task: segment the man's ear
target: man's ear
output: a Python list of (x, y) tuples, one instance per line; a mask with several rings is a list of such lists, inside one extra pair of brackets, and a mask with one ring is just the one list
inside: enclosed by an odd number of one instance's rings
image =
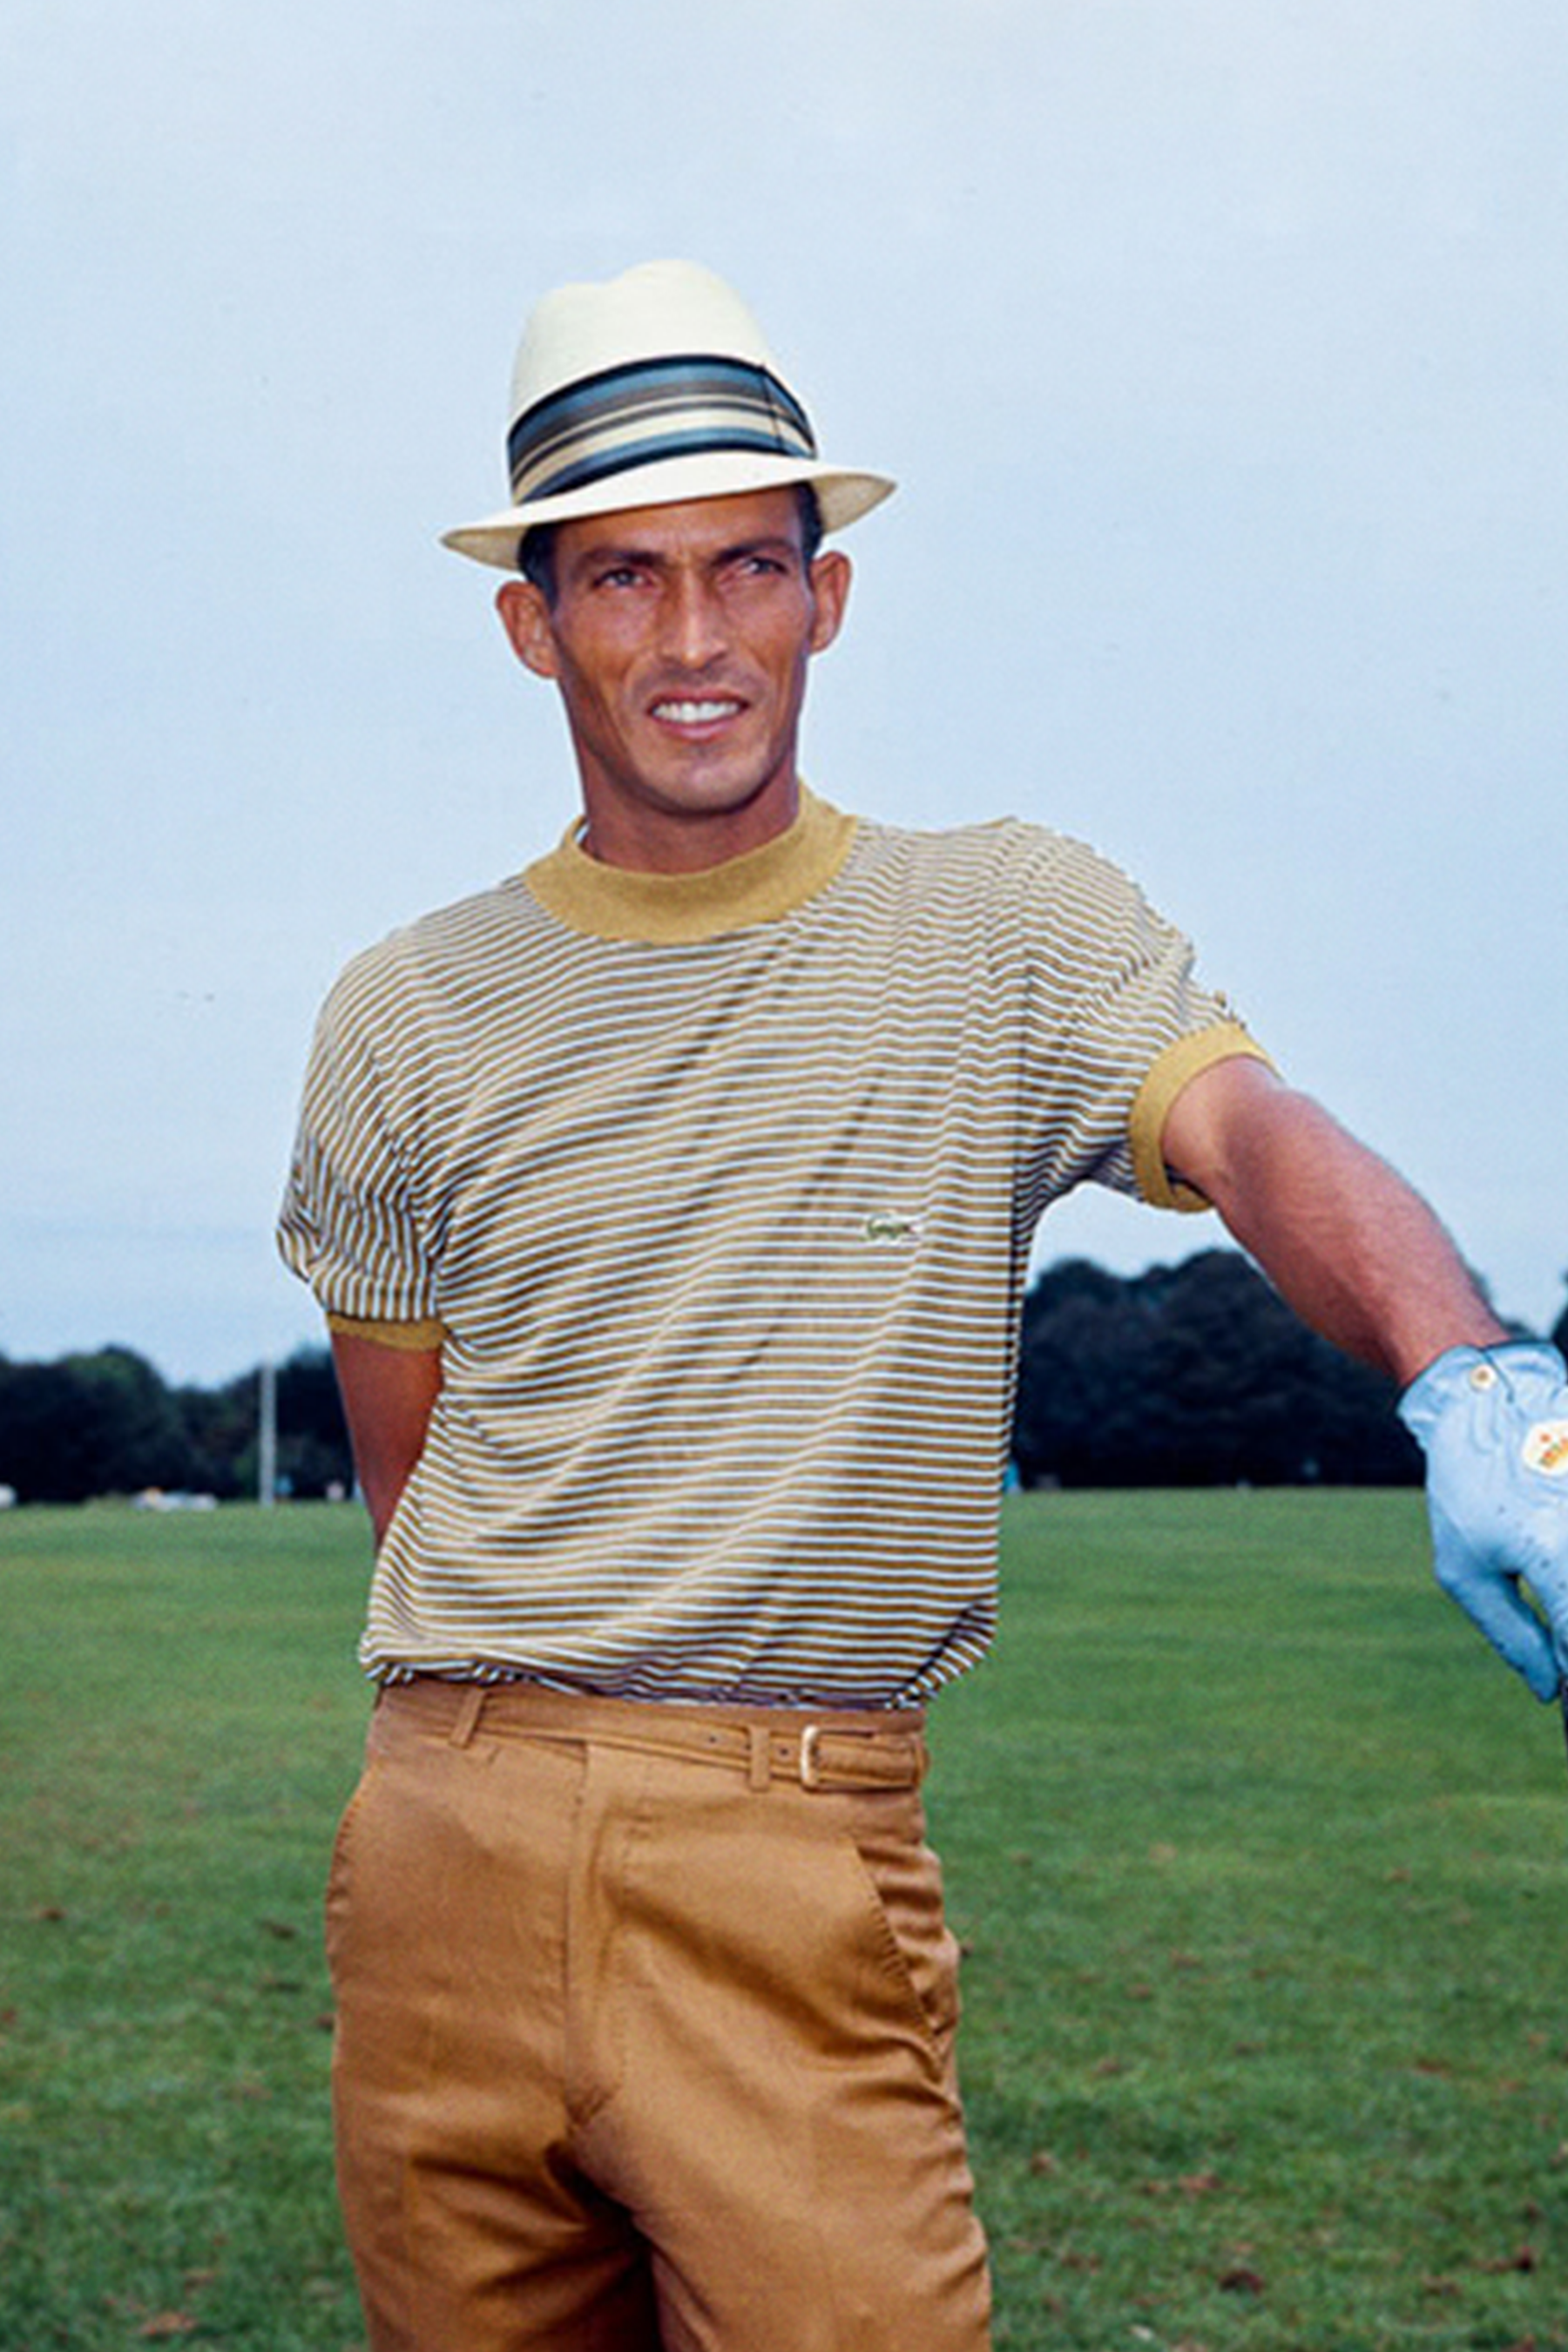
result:
[(554, 679), (560, 673), (549, 604), (542, 591), (531, 582), (521, 578), (509, 579), (497, 593), (496, 607), (515, 655), (532, 672), (542, 678)]
[(811, 565), (810, 583), (816, 610), (810, 635), (810, 651), (816, 655), (832, 644), (842, 627), (852, 573), (849, 559), (837, 548), (819, 552)]

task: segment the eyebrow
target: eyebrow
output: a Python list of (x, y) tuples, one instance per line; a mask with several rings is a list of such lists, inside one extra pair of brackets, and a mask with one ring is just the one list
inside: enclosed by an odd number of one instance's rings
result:
[[(601, 541), (591, 543), (572, 559), (572, 570), (624, 562), (656, 569), (665, 568), (669, 559), (666, 553), (631, 542)], [(784, 553), (798, 562), (803, 561), (803, 549), (788, 533), (763, 533), (720, 549), (704, 561), (711, 567), (718, 567), (750, 555)]]

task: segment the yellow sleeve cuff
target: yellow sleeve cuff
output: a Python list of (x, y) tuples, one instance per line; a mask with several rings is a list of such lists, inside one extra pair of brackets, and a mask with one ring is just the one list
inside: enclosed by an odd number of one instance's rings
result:
[(329, 1312), (325, 1319), (331, 1334), (358, 1338), (393, 1349), (413, 1351), (438, 1349), (447, 1338), (446, 1327), (436, 1318), (412, 1321), (391, 1321), (356, 1318)]
[(1181, 1038), (1160, 1055), (1146, 1076), (1133, 1103), (1129, 1129), (1132, 1162), (1139, 1196), (1152, 1206), (1188, 1213), (1205, 1211), (1212, 1205), (1201, 1192), (1173, 1178), (1163, 1160), (1162, 1147), (1165, 1119), (1179, 1093), (1203, 1070), (1225, 1059), (1248, 1055), (1274, 1067), (1269, 1056), (1239, 1023), (1229, 1020)]

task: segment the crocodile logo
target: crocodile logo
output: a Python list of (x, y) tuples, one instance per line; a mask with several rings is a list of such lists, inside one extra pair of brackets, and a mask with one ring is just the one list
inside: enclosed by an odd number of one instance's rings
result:
[(875, 1244), (886, 1244), (918, 1238), (920, 1228), (919, 1220), (892, 1211), (879, 1210), (866, 1215), (861, 1230), (865, 1239)]

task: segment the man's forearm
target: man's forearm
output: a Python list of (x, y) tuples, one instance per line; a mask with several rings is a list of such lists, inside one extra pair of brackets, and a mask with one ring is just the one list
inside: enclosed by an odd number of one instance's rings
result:
[(1286, 1087), (1260, 1064), (1237, 1062), (1205, 1072), (1179, 1097), (1167, 1124), (1164, 1149), (1173, 1169), (1209, 1197), (1231, 1231), (1302, 1318), (1330, 1340), (1406, 1383), (1450, 1345), (1492, 1346), (1509, 1335), (1480, 1295), (1447, 1233), (1427, 1205), (1399, 1175), (1313, 1102)]
[(383, 1345), (362, 1336), (333, 1332), (332, 1353), (359, 1480), (378, 1548), (420, 1453), (441, 1382), (441, 1351)]
[(1399, 1412), (1425, 1450), (1437, 1580), (1542, 1700), (1554, 1696), (1568, 1673), (1568, 1391), (1558, 1350), (1542, 1342), (1515, 1343), (1485, 1302), (1437, 1219), (1404, 1180), (1312, 1102), (1289, 1089), (1258, 1060), (1221, 1062), (1192, 1079), (1166, 1118), (1162, 1145), (1172, 1170), (1202, 1191), (1295, 1309), (1323, 1336), (1393, 1374), (1404, 1391)]

